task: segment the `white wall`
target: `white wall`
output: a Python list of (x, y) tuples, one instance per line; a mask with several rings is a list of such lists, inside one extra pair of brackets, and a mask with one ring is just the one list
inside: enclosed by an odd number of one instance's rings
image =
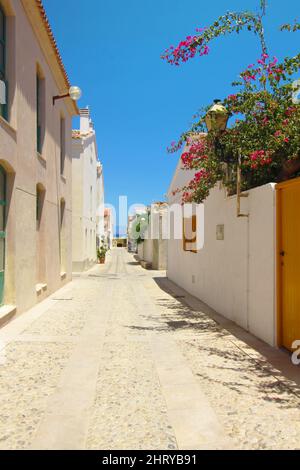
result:
[(73, 217), (72, 223), (73, 245), (73, 271), (81, 271), (87, 269), (97, 261), (96, 253), (97, 217), (99, 213), (99, 180), (97, 173), (98, 162), (96, 140), (95, 133), (91, 127), (89, 134), (81, 134), (79, 138), (73, 138), (72, 153), (73, 193)]
[[(236, 323), (271, 345), (275, 345), (275, 315), (276, 311), (275, 294), (275, 246), (276, 240), (275, 217), (275, 185), (269, 184), (249, 191), (249, 198), (242, 198), (242, 211), (250, 214), (249, 218), (237, 218), (236, 213), (236, 197), (227, 197), (224, 189), (219, 186), (212, 190), (210, 195), (205, 202), (205, 233), (204, 248), (197, 253), (184, 252), (182, 240), (169, 240), (168, 245), (168, 277), (177, 284), (206, 303), (218, 312)], [(216, 233), (216, 226), (224, 223), (225, 233), (224, 241), (217, 240)], [(169, 203), (176, 202), (169, 192)]]
[(104, 216), (104, 187), (103, 168), (100, 162), (98, 162), (97, 167), (97, 189), (96, 187), (97, 195), (97, 199), (96, 204), (97, 210), (96, 223), (97, 227), (96, 229), (98, 242), (100, 246), (105, 240)]
[(144, 247), (143, 252), (144, 260), (150, 263), (152, 263), (153, 259), (153, 240), (149, 239), (150, 240), (144, 240), (144, 244), (143, 242)]

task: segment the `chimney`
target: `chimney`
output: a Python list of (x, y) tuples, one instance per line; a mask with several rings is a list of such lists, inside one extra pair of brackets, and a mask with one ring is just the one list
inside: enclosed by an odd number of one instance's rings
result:
[(88, 107), (83, 109), (80, 109), (79, 114), (80, 112), (80, 132), (83, 133), (88, 133), (90, 130), (90, 111)]

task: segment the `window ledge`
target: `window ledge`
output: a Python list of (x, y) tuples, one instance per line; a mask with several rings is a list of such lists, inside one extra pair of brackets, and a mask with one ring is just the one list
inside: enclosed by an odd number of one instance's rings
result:
[(2, 305), (4, 306), (0, 307), (0, 326), (4, 325), (6, 323), (16, 314), (17, 310), (16, 306), (12, 305)]
[(3, 126), (14, 133), (15, 135), (17, 134), (17, 130), (4, 118), (0, 115), (0, 125)]
[(47, 290), (47, 284), (39, 283), (41, 284), (37, 284), (36, 287), (36, 291), (37, 295), (40, 295), (42, 292)]

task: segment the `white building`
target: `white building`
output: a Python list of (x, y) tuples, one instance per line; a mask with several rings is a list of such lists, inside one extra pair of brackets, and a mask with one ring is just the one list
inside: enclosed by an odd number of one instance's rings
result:
[(113, 248), (112, 247), (113, 238), (114, 234), (114, 222), (113, 217), (112, 210), (108, 208), (105, 208), (104, 213), (104, 238), (103, 236), (104, 241), (104, 245), (109, 249)]
[(98, 209), (96, 215), (96, 243), (97, 249), (101, 244), (105, 243), (105, 234), (104, 211), (104, 185), (103, 168), (102, 164), (98, 161), (97, 166), (97, 178), (96, 191), (97, 195), (96, 197), (97, 205)]
[[(187, 251), (185, 241), (172, 236), (168, 243), (168, 263), (167, 274), (169, 279), (203, 301), (218, 312), (269, 344), (274, 346), (278, 344), (278, 327), (276, 297), (276, 192), (274, 184), (268, 184), (248, 191), (248, 197), (242, 199), (242, 211), (250, 217), (237, 217), (237, 196), (229, 196), (220, 183), (211, 192), (204, 204), (204, 227), (199, 227), (199, 220), (196, 221), (197, 231), (204, 230), (204, 245), (202, 249), (194, 249)], [(189, 183), (194, 173), (183, 169), (180, 159), (168, 192), (168, 200), (170, 207), (175, 203), (181, 203), (181, 194), (173, 192)]]
[(144, 240), (138, 246), (138, 255), (142, 265), (156, 270), (165, 270), (167, 267), (167, 257), (168, 213), (168, 207), (167, 203), (161, 202), (157, 202), (148, 208), (148, 214), (146, 217), (148, 220), (148, 227), (143, 236)]
[(73, 130), (72, 152), (73, 196), (73, 215), (72, 219), (73, 253), (73, 272), (82, 271), (87, 269), (97, 261), (97, 240), (100, 241), (104, 233), (104, 190), (102, 166), (98, 159), (98, 155), (96, 139), (96, 134), (90, 117), (90, 113), (88, 108), (80, 110), (80, 130)]

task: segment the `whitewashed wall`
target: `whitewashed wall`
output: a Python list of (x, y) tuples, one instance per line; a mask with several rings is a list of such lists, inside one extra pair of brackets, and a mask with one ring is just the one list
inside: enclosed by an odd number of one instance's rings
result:
[[(276, 342), (275, 337), (276, 326), (275, 321), (276, 315), (275, 290), (275, 251), (276, 235), (275, 220), (276, 216), (275, 205), (275, 189), (272, 183), (249, 191), (249, 197), (242, 200), (242, 211), (250, 214), (249, 218), (236, 218), (236, 197), (227, 197), (224, 189), (219, 186), (212, 191), (205, 203), (205, 233), (204, 248), (197, 253), (184, 252), (182, 240), (169, 240), (168, 245), (168, 277), (193, 295), (199, 298), (221, 314), (238, 324), (269, 344), (274, 346)], [(225, 235), (223, 240), (217, 240), (216, 233), (216, 226), (224, 223)], [(171, 194), (172, 188), (180, 187), (178, 178), (174, 178), (169, 193), (169, 203), (175, 202), (175, 198)]]
[(144, 240), (143, 247), (143, 257), (144, 261), (151, 263), (153, 262), (153, 240), (151, 239), (147, 240)]
[[(87, 135), (83, 131), (79, 139), (73, 137), (72, 146), (72, 159), (73, 195), (72, 235), (73, 245), (72, 249), (73, 263), (73, 271), (84, 271), (97, 262), (96, 251), (96, 240), (97, 222), (100, 193), (104, 188), (100, 183), (97, 175), (98, 159), (95, 130), (91, 127)], [(81, 116), (81, 127), (83, 126), (82, 121), (87, 120), (89, 126), (91, 124), (88, 117)]]
[(144, 258), (144, 243), (140, 243), (138, 246), (138, 256), (140, 260), (143, 260)]

